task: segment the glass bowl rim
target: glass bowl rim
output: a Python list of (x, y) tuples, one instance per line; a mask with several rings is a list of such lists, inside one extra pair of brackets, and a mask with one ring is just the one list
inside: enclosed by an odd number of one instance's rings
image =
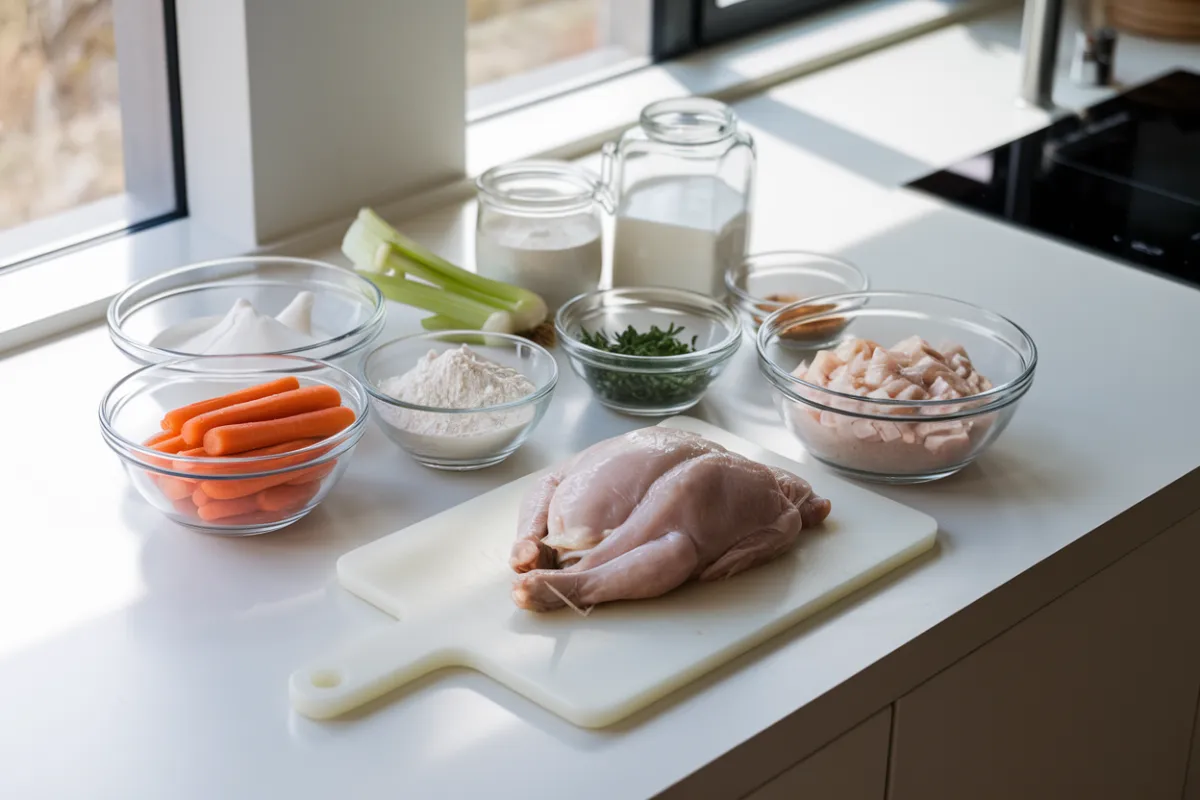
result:
[[(1008, 317), (973, 303), (934, 293), (889, 290), (839, 293), (804, 299), (780, 308), (764, 319), (756, 336), (756, 346), (760, 366), (767, 366), (766, 374), (773, 384), (795, 399), (802, 399), (794, 394), (801, 388), (817, 392), (822, 396), (886, 407), (921, 408), (939, 408), (987, 401), (972, 409), (970, 414), (958, 413), (955, 417), (968, 416), (993, 410), (995, 404), (1004, 400), (1012, 393), (1024, 394), (1028, 389), (1038, 362), (1038, 351), (1034, 341), (1027, 331)], [(887, 299), (922, 299), (945, 302), (996, 318), (1013, 327), (1029, 350), (1028, 360), (1018, 352), (1024, 367), (1016, 377), (981, 393), (961, 398), (938, 400), (905, 400), (874, 398), (832, 390), (803, 380), (782, 369), (765, 352), (768, 340), (775, 334), (780, 321), (788, 312), (811, 305), (832, 303), (836, 308), (786, 318), (788, 325), (817, 320), (825, 316), (845, 314), (848, 309), (836, 307), (839, 302), (860, 301), (849, 311), (864, 307), (868, 300)], [(925, 414), (921, 422), (941, 419), (939, 415)], [(807, 397), (808, 405), (819, 406), (819, 402)], [(836, 407), (822, 406), (832, 412), (841, 413)]]
[[(375, 283), (351, 269), (346, 269), (325, 261), (287, 256), (264, 255), (260, 256), (240, 256), (193, 263), (155, 274), (129, 285), (110, 301), (106, 313), (106, 321), (110, 335), (118, 340), (120, 348), (127, 353), (131, 350), (151, 356), (161, 356), (168, 360), (178, 360), (207, 355), (159, 347), (134, 340), (123, 330), (123, 321), (150, 303), (188, 292), (227, 285), (235, 285), (236, 281), (224, 279), (202, 286), (191, 285), (160, 292), (143, 300), (119, 318), (117, 309), (133, 295), (161, 280), (181, 275), (194, 270), (240, 263), (250, 264), (267, 262), (315, 267), (332, 270), (355, 279), (373, 302), (370, 316), (357, 326), (336, 336), (298, 347), (262, 353), (242, 353), (230, 355), (302, 355), (313, 350), (349, 340), (355, 340), (374, 329), (382, 326), (386, 312), (386, 306), (382, 292)], [(356, 341), (354, 345), (325, 357), (326, 360), (340, 358), (353, 353), (366, 342)], [(262, 281), (260, 285), (297, 285), (277, 280)]]
[[(323, 361), (291, 355), (275, 354), (239, 354), (231, 355), (198, 356), (142, 366), (125, 375), (106, 391), (99, 404), (98, 413), (103, 438), (117, 454), (142, 468), (169, 475), (194, 479), (198, 474), (168, 469), (155, 462), (165, 461), (202, 465), (217, 464), (252, 465), (328, 448), (321, 456), (298, 464), (260, 472), (247, 472), (230, 475), (203, 475), (204, 480), (243, 479), (275, 475), (323, 464), (339, 457), (356, 444), (365, 431), (368, 415), (367, 394), (363, 385), (347, 370)], [(344, 430), (315, 444), (286, 453), (250, 457), (228, 456), (186, 456), (158, 451), (122, 436), (113, 426), (108, 407), (119, 389), (152, 370), (170, 370), (186, 364), (215, 359), (260, 359), (265, 357), (291, 360), (305, 364), (301, 370), (328, 369), (342, 374), (356, 394), (356, 420)], [(226, 372), (207, 373), (215, 376), (234, 374)]]
[[(742, 269), (758, 259), (789, 257), (813, 257), (845, 267), (849, 273), (857, 276), (861, 285), (855, 289), (848, 289), (842, 293), (870, 291), (870, 277), (855, 264), (841, 257), (815, 251), (795, 250), (774, 250), (748, 254), (738, 265), (725, 269), (724, 282), (726, 288), (739, 304), (756, 306), (760, 303), (776, 303), (780, 302), (757, 297), (736, 285), (735, 277)], [(810, 267), (795, 265), (778, 264), (764, 269), (775, 269), (784, 270), (791, 269), (829, 276), (831, 274), (816, 266)], [(801, 298), (807, 303), (811, 298)]]
[[(559, 377), (557, 361), (548, 350), (535, 342), (519, 335), (463, 329), (458, 330), (424, 331), (400, 336), (376, 345), (366, 354), (358, 368), (362, 386), (370, 397), (391, 406), (408, 410), (439, 414), (459, 415), (510, 410), (535, 403), (550, 394), (556, 387)], [(546, 358), (552, 369), (550, 377), (532, 393), (516, 400), (503, 403), (472, 408), (445, 408), (408, 403), (384, 393), (367, 375), (368, 364), (381, 351), (394, 345), (421, 340), (439, 340), (444, 337), (465, 335), (480, 336), (499, 339), (528, 346)]]
[[(626, 371), (655, 372), (654, 367), (686, 367), (702, 368), (711, 360), (720, 360), (738, 349), (741, 341), (742, 323), (740, 316), (726, 304), (708, 296), (693, 291), (666, 287), (649, 286), (599, 289), (580, 294), (565, 303), (555, 315), (555, 331), (567, 351), (595, 366), (605, 367), (626, 366)], [(569, 310), (573, 310), (588, 299), (601, 296), (618, 296), (633, 299), (640, 293), (657, 293), (675, 296), (682, 304), (714, 311), (721, 320), (727, 332), (725, 338), (710, 346), (692, 353), (666, 356), (646, 356), (615, 354), (585, 344), (576, 337), (568, 334), (564, 320)], [(642, 304), (653, 304), (648, 299)]]

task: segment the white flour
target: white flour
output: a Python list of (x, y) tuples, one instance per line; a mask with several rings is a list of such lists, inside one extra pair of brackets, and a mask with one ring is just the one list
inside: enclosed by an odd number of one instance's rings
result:
[[(407, 373), (380, 381), (379, 388), (385, 393), (406, 403), (448, 409), (469, 409), (493, 406), (518, 400), (535, 392), (536, 386), (521, 373), (484, 358), (467, 346), (439, 353), (431, 350)], [(468, 459), (485, 457), (512, 442), (532, 419), (534, 409), (529, 407), (497, 412), (482, 411), (469, 414), (446, 414), (405, 409), (380, 404), (378, 408), (385, 420), (405, 436), (405, 444), (422, 455), (452, 459)]]

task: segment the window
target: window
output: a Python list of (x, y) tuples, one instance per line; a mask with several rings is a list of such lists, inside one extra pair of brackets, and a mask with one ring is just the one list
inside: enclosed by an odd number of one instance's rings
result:
[(625, 72), (655, 60), (664, 60), (757, 31), (848, 0), (467, 0), (467, 68), (469, 117), (479, 118)]
[(467, 0), (467, 57), (468, 113), (478, 117), (564, 91), (649, 63), (650, 0)]
[(174, 10), (171, 0), (0, 0), (0, 268), (118, 231), (139, 227), (182, 212), (182, 181), (177, 172), (177, 121), (172, 112)]

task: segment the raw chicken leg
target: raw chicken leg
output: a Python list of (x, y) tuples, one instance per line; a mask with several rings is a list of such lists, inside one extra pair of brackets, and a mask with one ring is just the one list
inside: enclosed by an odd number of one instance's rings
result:
[(526, 497), (510, 565), (519, 573), (512, 594), (518, 607), (546, 611), (566, 605), (560, 594), (576, 605), (588, 606), (612, 600), (657, 597), (692, 579), (711, 580), (726, 578), (778, 557), (793, 546), (802, 528), (818, 524), (829, 514), (829, 502), (814, 495), (808, 483), (787, 472), (748, 460), (694, 434), (666, 428), (649, 428), (600, 442), (539, 484)]

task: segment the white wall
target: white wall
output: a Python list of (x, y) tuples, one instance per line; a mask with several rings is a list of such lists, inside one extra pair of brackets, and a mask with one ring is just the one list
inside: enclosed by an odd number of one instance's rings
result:
[(352, 212), (359, 206), (396, 197), (462, 177), (465, 166), (465, 3), (425, 0), (179, 0), (181, 78), (186, 99), (184, 113), (190, 209), (198, 222), (254, 246)]

